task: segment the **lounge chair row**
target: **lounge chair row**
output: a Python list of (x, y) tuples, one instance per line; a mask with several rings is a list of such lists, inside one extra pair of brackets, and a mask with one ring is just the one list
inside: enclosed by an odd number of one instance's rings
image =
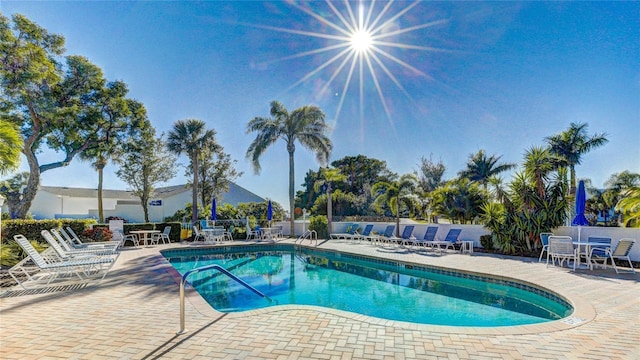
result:
[(62, 283), (68, 284), (84, 283), (91, 280), (102, 280), (114, 265), (120, 254), (119, 249), (122, 243), (118, 241), (114, 241), (95, 243), (82, 243), (71, 229), (67, 227), (67, 230), (61, 229), (44, 230), (40, 233), (50, 246), (40, 254), (24, 235), (14, 235), (14, 241), (28, 254), (25, 258), (8, 270), (11, 277), (25, 290)]
[(387, 244), (428, 248), (436, 248), (440, 251), (445, 250), (450, 248), (454, 250), (460, 246), (459, 237), (462, 229), (451, 228), (444, 238), (437, 237), (438, 226), (431, 226), (427, 227), (424, 236), (420, 239), (413, 236), (415, 225), (406, 225), (400, 237), (394, 235), (395, 229), (395, 225), (388, 225), (383, 233), (379, 234), (372, 234), (373, 224), (366, 225), (361, 233), (358, 232), (359, 226), (356, 224), (349, 224), (343, 233), (334, 233), (330, 235), (330, 239), (339, 239), (361, 241), (369, 241), (376, 244), (382, 245)]

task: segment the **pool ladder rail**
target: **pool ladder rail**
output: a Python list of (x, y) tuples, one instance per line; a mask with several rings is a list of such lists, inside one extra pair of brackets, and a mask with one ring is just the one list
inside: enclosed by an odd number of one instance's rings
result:
[(301, 242), (307, 239), (311, 242), (315, 240), (316, 242), (316, 246), (318, 245), (318, 241), (317, 232), (314, 230), (306, 230), (303, 234), (296, 239), (295, 243)]
[(212, 264), (194, 269), (188, 271), (182, 276), (180, 284), (180, 329), (177, 333), (178, 335), (186, 333), (188, 331), (185, 328), (185, 302), (184, 298), (185, 286), (187, 279), (191, 274), (213, 269), (217, 270), (223, 274), (227, 276), (253, 292), (258, 295), (272, 302), (275, 301), (274, 300), (236, 276), (221, 266), (216, 264)]

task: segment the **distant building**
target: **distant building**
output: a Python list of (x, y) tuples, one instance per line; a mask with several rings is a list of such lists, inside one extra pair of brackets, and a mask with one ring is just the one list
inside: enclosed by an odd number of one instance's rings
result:
[[(30, 211), (36, 219), (67, 218), (98, 218), (98, 210), (97, 189), (92, 189), (48, 186), (41, 186), (31, 205)], [(184, 185), (157, 188), (149, 202), (149, 221), (154, 222), (161, 222), (165, 217), (173, 215), (177, 211), (185, 208), (186, 203), (191, 203), (192, 197), (192, 188)], [(130, 191), (103, 189), (103, 205), (104, 217), (116, 216), (124, 218), (129, 222), (144, 222), (144, 213), (139, 199)], [(228, 190), (218, 201), (218, 205), (229, 204), (236, 206), (240, 203), (249, 202), (265, 202), (265, 199), (231, 182)]]

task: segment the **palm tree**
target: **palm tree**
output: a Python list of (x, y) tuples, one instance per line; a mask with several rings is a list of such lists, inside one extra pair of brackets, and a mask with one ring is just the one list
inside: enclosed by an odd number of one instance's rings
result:
[(339, 169), (335, 168), (327, 168), (329, 167), (320, 169), (319, 174), (319, 180), (316, 181), (314, 185), (314, 190), (318, 192), (320, 188), (326, 186), (327, 202), (327, 211), (328, 229), (328, 233), (331, 234), (332, 232), (332, 183), (337, 182), (344, 181), (347, 179), (346, 175), (342, 174)]
[(197, 209), (198, 199), (198, 176), (199, 172), (198, 159), (201, 151), (209, 146), (210, 142), (215, 141), (215, 130), (205, 130), (206, 123), (197, 119), (187, 119), (183, 120), (178, 120), (174, 125), (172, 130), (168, 133), (167, 144), (167, 149), (178, 156), (185, 152), (190, 159), (193, 177), (192, 192), (192, 223), (195, 224), (198, 219)]
[(576, 184), (575, 165), (581, 164), (582, 159), (582, 155), (590, 151), (591, 149), (599, 147), (607, 143), (606, 133), (595, 134), (590, 137), (587, 133), (588, 124), (584, 123), (571, 123), (569, 129), (560, 133), (546, 138), (547, 143), (550, 145), (550, 152), (564, 159), (570, 171), (570, 179), (571, 193), (575, 192)]
[(618, 202), (616, 206), (616, 210), (622, 212), (624, 217), (624, 225), (627, 227), (640, 227), (640, 187), (632, 187), (625, 190), (622, 194), (623, 198)]
[(473, 182), (479, 182), (486, 189), (490, 178), (498, 174), (511, 169), (515, 167), (515, 164), (505, 163), (497, 164), (501, 157), (494, 155), (487, 157), (485, 151), (481, 149), (475, 154), (470, 154), (466, 169), (459, 172), (459, 176), (462, 178), (467, 178)]
[(525, 173), (529, 178), (534, 179), (536, 190), (541, 198), (545, 196), (545, 185), (549, 179), (549, 176), (560, 167), (562, 160), (550, 151), (550, 148), (546, 148), (537, 146), (533, 146), (525, 152), (525, 160), (524, 165)]
[(289, 113), (283, 105), (276, 101), (271, 101), (270, 117), (254, 117), (247, 125), (247, 133), (257, 132), (256, 137), (250, 145), (245, 156), (250, 159), (255, 173), (259, 174), (261, 168), (259, 160), (268, 147), (281, 139), (285, 141), (289, 159), (289, 194), (291, 235), (294, 230), (294, 189), (295, 185), (294, 170), (294, 156), (296, 139), (304, 147), (315, 152), (318, 161), (323, 165), (327, 162), (332, 149), (332, 142), (325, 134), (329, 128), (325, 121), (325, 115), (320, 108), (310, 105), (304, 106)]
[(23, 146), (23, 140), (20, 134), (18, 127), (3, 119), (0, 123), (0, 175), (7, 175), (12, 171), (18, 168), (20, 162), (21, 150)]
[(389, 207), (392, 213), (396, 218), (396, 236), (399, 237), (400, 217), (400, 205), (403, 204), (411, 209), (416, 201), (416, 198), (414, 194), (418, 181), (414, 174), (404, 174), (399, 180), (390, 182), (383, 181), (375, 183), (370, 192), (375, 199), (373, 203), (377, 210), (380, 211), (385, 205)]

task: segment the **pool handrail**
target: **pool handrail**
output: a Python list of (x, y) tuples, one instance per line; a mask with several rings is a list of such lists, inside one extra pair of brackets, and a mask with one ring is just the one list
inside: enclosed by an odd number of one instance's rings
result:
[(217, 264), (212, 264), (193, 269), (188, 271), (182, 276), (180, 284), (180, 329), (177, 333), (178, 335), (186, 333), (188, 331), (185, 328), (185, 315), (184, 296), (184, 292), (185, 284), (187, 279), (191, 274), (196, 273), (207, 270), (213, 269), (217, 270), (232, 279), (261, 297), (265, 298), (271, 302), (274, 300), (250, 285), (241, 279), (234, 275), (223, 267)]

